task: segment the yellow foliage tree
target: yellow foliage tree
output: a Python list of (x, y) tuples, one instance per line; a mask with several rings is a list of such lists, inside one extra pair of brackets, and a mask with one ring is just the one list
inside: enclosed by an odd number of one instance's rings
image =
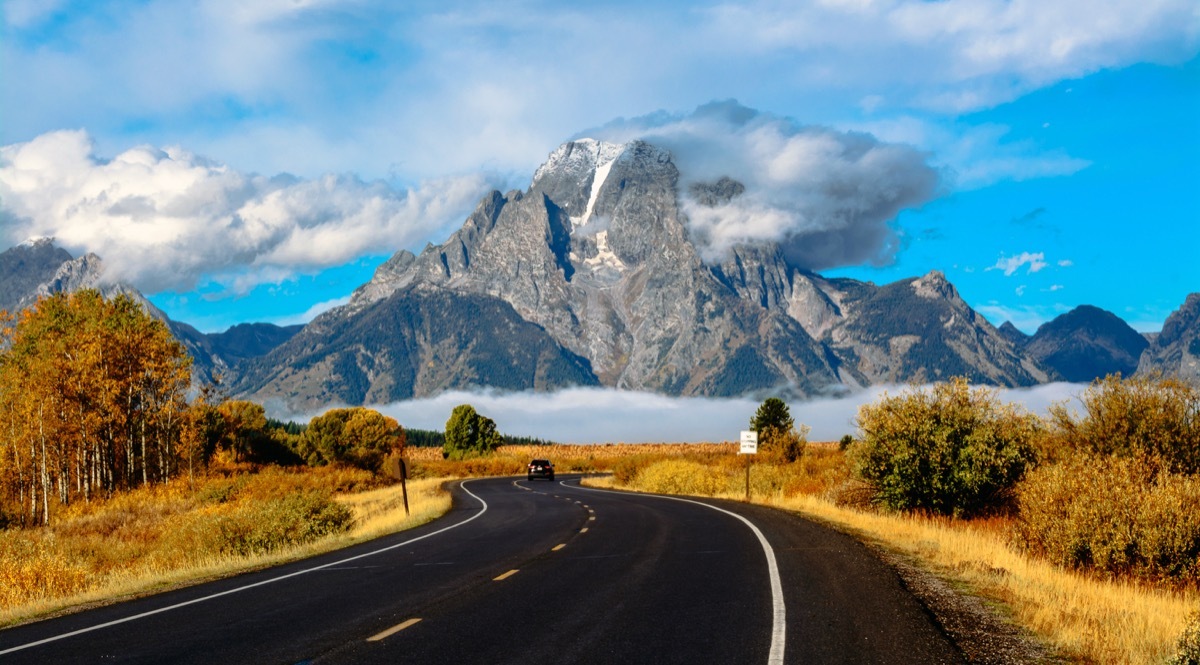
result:
[(186, 392), (191, 380), (190, 359), (162, 322), (152, 318), (126, 295), (107, 301), (97, 291), (87, 290), (43, 298), (15, 319), (6, 316), (0, 334), (0, 486), (7, 505), (23, 523), (44, 524), (50, 521), (52, 503), (66, 504), (76, 499), (165, 479), (179, 471), (178, 443), (187, 411)]

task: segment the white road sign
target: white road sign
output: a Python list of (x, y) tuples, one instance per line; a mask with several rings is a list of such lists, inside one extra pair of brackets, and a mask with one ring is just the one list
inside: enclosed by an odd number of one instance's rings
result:
[(742, 431), (740, 434), (740, 447), (739, 454), (756, 454), (758, 441), (757, 432), (753, 431)]

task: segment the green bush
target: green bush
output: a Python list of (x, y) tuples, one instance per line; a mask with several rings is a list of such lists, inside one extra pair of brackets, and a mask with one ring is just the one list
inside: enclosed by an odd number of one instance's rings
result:
[(1111, 375), (1092, 384), (1079, 399), (1083, 408), (1083, 415), (1075, 414), (1064, 404), (1056, 404), (1049, 410), (1054, 436), (1062, 455), (1069, 455), (1076, 450), (1099, 454), (1141, 459), (1173, 472), (1192, 474), (1200, 474), (1200, 389), (1176, 379), (1136, 377), (1122, 380), (1119, 375)]
[(1115, 576), (1130, 575), (1147, 579), (1192, 584), (1200, 581), (1200, 479), (1172, 473), (1156, 473), (1147, 462), (1124, 458), (1081, 455), (1059, 463), (1046, 465), (1030, 473), (1017, 489), (1019, 515), (1014, 528), (1015, 540), (1025, 549), (1063, 567), (1095, 570)]
[(493, 420), (480, 414), (470, 404), (463, 404), (454, 408), (446, 424), (444, 439), (443, 455), (445, 459), (457, 460), (492, 454), (501, 443), (502, 439)]
[(926, 391), (914, 388), (897, 396), (884, 396), (879, 402), (862, 406), (856, 419), (863, 438), (849, 449), (856, 473), (875, 490), (879, 501), (892, 509), (922, 509), (941, 514), (970, 515), (1007, 505), (1014, 485), (1034, 460), (1034, 444), (1040, 429), (1040, 420), (1013, 405), (1000, 405), (993, 390), (970, 387), (965, 379), (957, 378)]

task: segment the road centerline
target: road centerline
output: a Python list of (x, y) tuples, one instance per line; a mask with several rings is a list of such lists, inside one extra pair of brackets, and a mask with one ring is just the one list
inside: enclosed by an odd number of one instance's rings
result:
[(412, 626), (423, 620), (420, 618), (411, 618), (399, 624), (368, 638), (367, 642), (375, 642), (380, 641)]

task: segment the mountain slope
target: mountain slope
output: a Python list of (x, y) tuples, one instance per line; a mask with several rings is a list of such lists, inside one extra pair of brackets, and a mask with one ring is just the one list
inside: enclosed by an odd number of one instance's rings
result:
[(1200, 383), (1200, 293), (1193, 293), (1188, 295), (1183, 305), (1166, 320), (1162, 332), (1155, 337), (1141, 357), (1138, 367), (1138, 373), (1144, 374), (1161, 373), (1168, 376), (1175, 376), (1194, 383)]
[(173, 320), (155, 306), (137, 289), (127, 284), (105, 278), (104, 263), (97, 255), (90, 253), (75, 259), (65, 250), (55, 245), (52, 239), (44, 238), (27, 242), (0, 253), (0, 307), (14, 313), (31, 306), (41, 297), (59, 293), (71, 293), (91, 288), (110, 299), (120, 295), (128, 296), (152, 316), (164, 322), (175, 338), (182, 343), (193, 360), (193, 374), (196, 381), (209, 381), (219, 374), (226, 377), (234, 372), (233, 364), (242, 359), (261, 355), (296, 333), (300, 327), (281, 328), (268, 323), (236, 326), (225, 333), (207, 336), (188, 324)]
[(360, 309), (355, 316), (322, 315), (293, 337), (261, 358), (248, 361), (235, 388), (239, 393), (266, 404), (282, 404), (293, 410), (314, 410), (334, 403), (349, 404), (382, 403), (454, 389), (489, 387), (511, 390), (544, 390), (574, 385), (598, 384), (586, 360), (559, 347), (541, 328), (520, 318), (509, 304), (489, 296), (424, 289), (404, 289)]

